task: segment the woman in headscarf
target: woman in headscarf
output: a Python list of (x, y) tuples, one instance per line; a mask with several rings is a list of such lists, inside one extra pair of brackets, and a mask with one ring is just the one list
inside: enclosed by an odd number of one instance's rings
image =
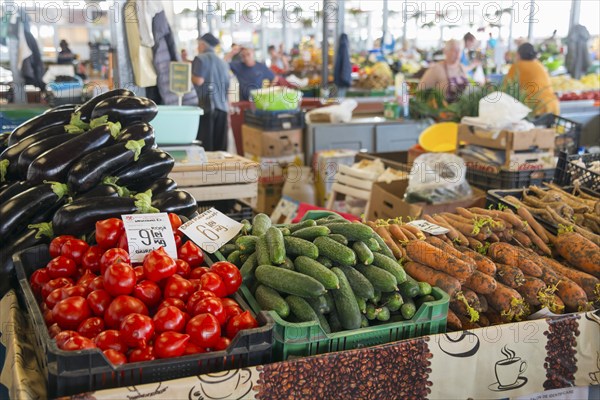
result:
[(448, 102), (455, 102), (469, 85), (466, 68), (461, 63), (461, 45), (459, 41), (455, 40), (449, 40), (444, 47), (444, 61), (439, 62), (430, 66), (420, 81), (419, 87), (421, 90), (432, 89), (437, 89), (442, 90)]
[(536, 115), (548, 113), (559, 115), (560, 111), (559, 101), (553, 91), (549, 75), (546, 69), (537, 59), (537, 54), (533, 46), (529, 43), (523, 43), (518, 47), (516, 56), (517, 60), (511, 67), (506, 77), (505, 84), (509, 84), (514, 81), (519, 84), (520, 89), (527, 94), (525, 104), (532, 108)]

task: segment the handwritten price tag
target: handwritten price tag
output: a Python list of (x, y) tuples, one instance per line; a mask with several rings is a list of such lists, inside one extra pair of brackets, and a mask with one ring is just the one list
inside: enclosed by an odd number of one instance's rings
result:
[(131, 263), (142, 262), (145, 256), (152, 251), (160, 247), (164, 247), (168, 255), (173, 258), (177, 258), (177, 250), (175, 240), (170, 222), (167, 213), (158, 213), (156, 214), (136, 214), (122, 215), (122, 218), (128, 242), (128, 247)]
[(201, 214), (197, 217), (180, 226), (179, 231), (183, 233), (206, 252), (210, 254), (214, 253), (238, 234), (242, 228), (242, 224), (228, 217), (214, 208), (211, 208)]
[(414, 226), (418, 228), (422, 231), (428, 233), (432, 235), (441, 235), (445, 234), (449, 232), (449, 230), (440, 226), (436, 225), (424, 220), (416, 220), (408, 223), (408, 225)]

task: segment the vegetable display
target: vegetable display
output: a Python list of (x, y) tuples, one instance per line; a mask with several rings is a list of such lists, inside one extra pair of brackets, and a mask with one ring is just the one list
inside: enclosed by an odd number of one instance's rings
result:
[[(43, 232), (33, 235), (43, 243), (45, 234), (69, 234), (84, 236), (93, 233), (96, 220), (118, 217), (125, 213), (156, 212), (174, 212), (189, 218), (197, 211), (197, 203), (189, 193), (177, 189), (177, 184), (167, 177), (174, 165), (174, 160), (168, 153), (156, 148), (153, 128), (149, 123), (157, 113), (157, 106), (149, 99), (137, 97), (129, 90), (117, 89), (102, 94), (77, 107), (58, 107), (27, 121), (2, 138), (2, 151), (0, 155), (0, 206), (3, 222), (0, 228), (0, 238), (11, 251), (17, 252), (34, 243), (30, 232), (40, 223), (51, 223)], [(11, 256), (2, 254), (2, 282), (8, 282), (12, 269)], [(4, 285), (0, 294), (4, 294), (9, 285)]]
[(240, 330), (256, 328), (258, 324), (254, 317), (229, 296), (235, 294), (242, 282), (241, 274), (235, 266), (227, 262), (216, 262), (209, 267), (204, 264), (204, 253), (193, 242), (187, 241), (176, 231), (182, 220), (176, 215), (169, 215), (174, 235), (180, 235), (177, 259), (172, 258), (161, 248), (150, 252), (139, 265), (130, 263), (128, 251), (119, 246), (125, 233), (122, 221), (118, 218), (96, 221), (95, 244), (91, 245), (70, 235), (54, 237), (49, 246), (51, 261), (34, 272), (30, 278), (30, 285), (37, 298), (49, 332), (60, 349), (70, 351), (92, 348), (99, 348), (111, 363), (119, 365), (129, 362), (147, 361), (226, 349)]
[[(491, 324), (522, 320), (534, 312), (546, 307), (555, 314), (592, 310), (600, 305), (600, 247), (585, 236), (567, 227), (556, 236), (548, 232), (539, 224), (526, 207), (518, 207), (516, 214), (510, 209), (499, 210), (476, 208), (457, 208), (455, 213), (443, 213), (422, 217), (428, 222), (447, 229), (447, 234), (434, 236), (427, 233), (416, 232), (415, 227), (397, 220), (366, 222), (380, 234), (385, 242), (401, 260), (406, 272), (414, 278), (439, 287), (448, 293), (451, 298), (447, 327), (454, 330), (469, 329)], [(555, 193), (563, 192), (554, 186)], [(589, 199), (591, 204), (598, 201)], [(555, 194), (544, 192), (550, 196)]]
[(223, 255), (238, 266), (245, 283), (261, 309), (275, 312), (283, 319), (289, 322), (318, 322), (325, 333), (364, 328), (371, 325), (408, 320), (412, 318), (422, 303), (437, 300), (431, 296), (432, 286), (425, 282), (418, 282), (411, 278), (393, 256), (382, 238), (369, 226), (358, 223), (352, 223), (335, 214), (315, 220), (306, 220), (297, 224), (273, 226), (269, 217), (263, 214), (257, 214), (252, 222), (244, 221), (244, 228), (239, 236), (221, 249)]

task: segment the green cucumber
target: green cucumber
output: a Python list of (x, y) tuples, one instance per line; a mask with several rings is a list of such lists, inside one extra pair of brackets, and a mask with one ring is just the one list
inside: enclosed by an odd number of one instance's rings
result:
[(316, 245), (306, 240), (290, 236), (284, 236), (284, 241), (285, 249), (289, 257), (290, 256), (306, 256), (313, 259), (317, 259), (319, 255), (319, 251)]
[(236, 265), (236, 266), (241, 265), (241, 252), (238, 250), (236, 250), (228, 255), (227, 260), (227, 261)]
[(270, 217), (263, 213), (259, 213), (254, 217), (252, 225), (252, 235), (257, 236), (261, 236), (265, 234), (267, 230), (271, 227), (272, 223)]
[(328, 321), (330, 326), (331, 332), (338, 332), (344, 330), (343, 326), (342, 325), (338, 314), (334, 307), (328, 315), (327, 318)]
[(385, 322), (389, 320), (391, 315), (390, 312), (389, 308), (386, 306), (382, 306), (379, 310), (379, 311), (376, 318), (377, 318), (377, 320)]
[(353, 242), (352, 248), (356, 254), (357, 257), (360, 262), (365, 265), (369, 265), (373, 263), (374, 259), (374, 256), (372, 252), (365, 243), (360, 241)]
[(318, 296), (320, 297), (312, 298), (306, 298), (306, 300), (316, 312), (323, 314), (326, 314), (330, 312), (330, 308), (326, 298), (325, 296)]
[(366, 311), (366, 307), (367, 303), (365, 299), (364, 298), (356, 297), (356, 299), (359, 309), (361, 313), (365, 313)]
[(318, 318), (319, 324), (325, 333), (328, 334), (332, 333), (331, 328), (329, 324), (327, 319), (322, 313), (316, 312), (316, 314)]
[(256, 252), (252, 254), (251, 254), (241, 267), (240, 272), (244, 281), (250, 279), (254, 276), (254, 272), (256, 268), (258, 265)]
[(295, 224), (287, 226), (291, 233), (293, 233), (299, 230), (304, 228), (316, 226), (317, 225), (315, 220), (306, 220)]
[(363, 275), (359, 271), (352, 267), (344, 266), (339, 267), (345, 275), (348, 280), (353, 291), (356, 296), (361, 298), (372, 299), (375, 295), (374, 288), (370, 281)]
[(407, 275), (403, 268), (394, 258), (390, 258), (382, 254), (376, 253), (373, 256), (373, 265), (377, 267), (381, 268), (394, 275), (398, 284), (404, 283), (407, 279)]
[(220, 250), (219, 250), (221, 253), (225, 258), (234, 251), (238, 250), (238, 248), (235, 244), (231, 243), (228, 243), (223, 246), (222, 246)]
[(407, 280), (399, 285), (399, 291), (405, 301), (410, 298), (414, 298), (420, 295), (420, 289), (418, 283), (410, 281)]
[(353, 293), (349, 283), (341, 269), (335, 267), (331, 269), (338, 278), (340, 288), (332, 291), (332, 293), (341, 324), (345, 329), (350, 330), (360, 328), (361, 322), (361, 315), (356, 298)]
[(412, 298), (408, 298), (410, 299), (405, 299), (405, 301), (400, 310), (401, 312), (402, 317), (408, 320), (412, 318), (415, 315), (416, 311), (416, 306)]
[(328, 237), (318, 237), (313, 242), (317, 247), (320, 254), (330, 259), (335, 263), (343, 265), (351, 266), (356, 264), (356, 255), (353, 250), (335, 241)]
[(377, 317), (378, 312), (378, 308), (372, 303), (368, 303), (366, 307), (365, 315), (368, 320), (375, 320)]
[(302, 297), (317, 297), (326, 293), (326, 289), (320, 282), (309, 276), (282, 268), (268, 265), (259, 265), (255, 272), (256, 279), (263, 284), (272, 288), (280, 292), (295, 295)]
[(316, 238), (320, 236), (327, 236), (330, 232), (329, 228), (325, 226), (315, 226), (313, 227), (303, 228), (292, 233), (292, 236), (307, 240), (312, 242)]
[(289, 257), (285, 257), (284, 263), (281, 264), (280, 267), (293, 271), (295, 271), (295, 267), (293, 262)]
[(248, 235), (250, 234), (252, 230), (252, 227), (251, 222), (245, 219), (240, 222), (242, 224), (242, 228), (241, 233), (244, 235)]
[(319, 319), (315, 311), (306, 300), (300, 297), (294, 295), (290, 295), (285, 298), (285, 300), (289, 306), (291, 313), (301, 322), (318, 321)]
[(376, 252), (386, 255), (391, 258), (395, 259), (393, 252), (392, 252), (382, 238), (376, 233), (374, 233), (372, 237), (376, 240), (380, 247), (380, 250)]
[(338, 214), (332, 214), (332, 215), (315, 220), (317, 225), (322, 225), (330, 223), (342, 223), (346, 222), (347, 223), (351, 223)]
[(395, 292), (391, 293), (387, 293), (383, 294), (382, 295), (381, 303), (386, 306), (387, 306), (388, 310), (393, 312), (398, 311), (404, 302), (403, 298), (399, 292)]
[(277, 313), (280, 317), (285, 319), (290, 314), (290, 308), (288, 304), (284, 298), (275, 290), (269, 287), (263, 285), (259, 285), (256, 289), (255, 293), (255, 297), (262, 310), (271, 310)]
[(330, 312), (335, 311), (335, 304), (331, 291), (328, 291), (323, 297), (325, 298), (329, 311)]
[(348, 246), (348, 239), (344, 236), (340, 234), (329, 234), (328, 237), (345, 246)]
[(373, 303), (378, 304), (381, 300), (382, 296), (382, 292), (379, 290), (375, 289), (374, 296), (371, 300)]
[(367, 247), (373, 252), (378, 252), (382, 249), (381, 248), (378, 242), (372, 237), (368, 240), (363, 242), (367, 245)]
[(266, 237), (262, 236), (257, 240), (256, 247), (257, 261), (258, 265), (270, 265), (271, 263), (268, 245), (267, 242)]
[(431, 295), (432, 291), (432, 288), (430, 284), (426, 282), (418, 282), (419, 288), (420, 296), (424, 296)]
[(284, 241), (282, 232), (276, 227), (270, 227), (265, 234), (265, 237), (267, 242), (268, 250), (271, 262), (274, 265), (279, 265), (284, 263), (286, 254)]
[(332, 261), (329, 259), (323, 256), (319, 256), (317, 259), (317, 261), (323, 265), (328, 268), (331, 268), (333, 265)]
[(291, 234), (290, 230), (288, 228), (284, 227), (282, 228), (278, 228), (281, 232), (283, 236), (290, 236)]
[(327, 226), (333, 234), (340, 234), (346, 237), (350, 241), (364, 241), (369, 240), (372, 236), (374, 232), (372, 228), (367, 225), (360, 223), (352, 223), (348, 224), (340, 223), (335, 223), (333, 224), (328, 224)]
[(299, 256), (294, 260), (294, 264), (296, 271), (312, 277), (322, 283), (326, 289), (339, 289), (339, 281), (336, 275), (329, 269), (317, 261), (305, 256)]
[(431, 295), (427, 295), (419, 297), (415, 300), (415, 302), (416, 308), (419, 309), (422, 304), (429, 302), (435, 301), (437, 299)]
[(256, 246), (256, 242), (258, 239), (258, 237), (249, 235), (251, 236), (239, 236), (235, 243), (242, 254), (252, 254), (255, 250)]
[(355, 268), (368, 279), (376, 290), (380, 290), (382, 292), (392, 292), (398, 289), (396, 280), (395, 276), (383, 269), (373, 266), (356, 265)]
[(367, 318), (363, 313), (361, 316), (361, 328), (364, 328), (369, 327), (369, 322)]

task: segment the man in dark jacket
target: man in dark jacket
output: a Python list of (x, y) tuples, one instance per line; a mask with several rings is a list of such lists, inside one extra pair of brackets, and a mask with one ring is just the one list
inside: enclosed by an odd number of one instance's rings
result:
[(194, 58), (192, 65), (192, 80), (198, 96), (200, 106), (205, 113), (200, 119), (200, 125), (197, 139), (201, 141), (206, 151), (225, 151), (227, 147), (228, 123), (228, 95), (230, 78), (229, 73), (229, 65), (215, 54), (214, 49), (220, 42), (214, 35), (207, 33), (200, 38), (198, 42), (199, 55)]

